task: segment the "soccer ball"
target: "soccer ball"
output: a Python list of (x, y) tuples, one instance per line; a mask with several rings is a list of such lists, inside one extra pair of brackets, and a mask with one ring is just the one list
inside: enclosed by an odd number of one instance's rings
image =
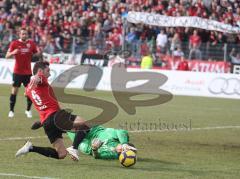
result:
[(136, 153), (134, 151), (130, 150), (126, 151), (124, 151), (120, 154), (119, 159), (120, 162), (124, 167), (128, 167), (133, 166), (136, 162), (137, 156), (136, 158)]

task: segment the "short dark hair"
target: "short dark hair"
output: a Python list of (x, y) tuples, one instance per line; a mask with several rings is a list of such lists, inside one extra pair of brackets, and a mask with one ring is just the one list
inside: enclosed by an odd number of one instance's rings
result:
[(44, 69), (49, 66), (49, 62), (45, 61), (39, 61), (35, 63), (33, 69), (33, 75), (37, 74), (38, 70), (41, 69), (43, 70)]

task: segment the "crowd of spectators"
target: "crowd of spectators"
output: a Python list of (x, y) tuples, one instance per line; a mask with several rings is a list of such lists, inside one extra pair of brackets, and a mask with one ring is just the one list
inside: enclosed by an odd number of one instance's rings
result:
[[(229, 53), (234, 45), (240, 44), (240, 34), (227, 34), (221, 32), (179, 27), (179, 28), (169, 27), (165, 28), (149, 26), (141, 24), (127, 24), (128, 28), (124, 29), (124, 19), (129, 11), (147, 12), (160, 14), (170, 16), (197, 16), (210, 19), (215, 20), (236, 26), (240, 26), (240, 0), (26, 0), (0, 0), (0, 56), (3, 57), (10, 42), (17, 37), (17, 32), (20, 27), (26, 27), (29, 31), (29, 35), (38, 45), (42, 51), (51, 54), (60, 52), (69, 53), (79, 53), (87, 49), (89, 45), (95, 48), (97, 52), (102, 52), (107, 49), (113, 48), (115, 50), (121, 49), (123, 42), (132, 52), (136, 56), (142, 53), (147, 53), (146, 46), (153, 53), (177, 54), (186, 58), (211, 59), (223, 59), (223, 43), (234, 44), (229, 46)], [(125, 32), (125, 36), (123, 38), (123, 32)]]

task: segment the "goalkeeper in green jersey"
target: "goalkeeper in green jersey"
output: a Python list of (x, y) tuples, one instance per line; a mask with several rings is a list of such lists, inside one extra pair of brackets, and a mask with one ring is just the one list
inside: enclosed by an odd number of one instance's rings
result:
[[(136, 151), (137, 149), (131, 144), (129, 144), (129, 138), (128, 131), (120, 129), (106, 128), (102, 126), (96, 126), (90, 129), (90, 130), (80, 144), (79, 143), (78, 150), (79, 150), (84, 153), (92, 156), (97, 159), (118, 159), (120, 153), (125, 150), (131, 150)], [(68, 135), (73, 142), (74, 139), (76, 134), (71, 132), (67, 132)]]
[[(131, 144), (129, 144), (129, 138), (128, 131), (120, 129), (106, 128), (102, 126), (94, 126), (96, 127), (92, 127), (89, 131), (80, 131), (76, 133), (68, 132), (67, 133), (70, 138), (73, 142), (73, 146), (67, 148), (68, 153), (72, 155), (79, 152), (79, 150), (84, 153), (90, 155), (91, 155), (97, 159), (117, 159), (119, 155), (122, 151), (129, 150), (131, 150), (136, 151), (137, 149)], [(37, 121), (32, 125), (31, 129), (34, 130), (38, 129), (43, 126)], [(79, 160), (77, 156), (76, 155), (74, 160)]]

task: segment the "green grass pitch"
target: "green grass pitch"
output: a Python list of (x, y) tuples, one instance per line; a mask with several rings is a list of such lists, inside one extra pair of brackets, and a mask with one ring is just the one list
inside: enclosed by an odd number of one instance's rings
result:
[[(119, 106), (119, 113), (114, 119), (103, 125), (107, 127), (121, 128), (125, 128), (136, 131), (130, 133), (130, 141), (135, 144), (138, 149), (138, 159), (136, 165), (130, 168), (126, 168), (122, 167), (118, 160), (104, 161), (106, 160), (96, 160), (91, 157), (81, 154), (80, 162), (74, 162), (68, 157), (63, 160), (56, 160), (43, 157), (34, 153), (30, 153), (27, 155), (19, 158), (15, 158), (15, 153), (24, 143), (27, 138), (31, 138), (32, 144), (43, 146), (51, 146), (44, 134), (43, 130), (32, 131), (30, 127), (35, 120), (38, 120), (38, 115), (34, 109), (34, 119), (27, 119), (24, 113), (26, 104), (23, 94), (23, 89), (20, 90), (15, 110), (15, 115), (14, 119), (8, 119), (10, 85), (1, 85), (0, 88), (0, 150), (0, 178), (100, 178), (155, 178), (198, 178), (196, 179), (205, 178), (240, 178), (240, 128), (236, 127), (240, 125), (240, 100), (194, 97), (174, 96), (172, 100), (162, 105), (146, 107), (137, 107), (137, 113), (134, 115), (129, 115), (122, 110)], [(64, 108), (69, 108), (73, 109), (74, 113), (89, 119), (99, 114), (102, 111), (89, 106), (66, 104), (62, 104)], [(117, 105), (117, 103), (110, 92), (85, 92), (78, 90), (66, 90), (70, 93), (91, 95), (92, 96), (112, 102)], [(69, 139), (65, 138), (67, 148), (71, 143)], [(140, 96), (146, 99), (151, 96)], [(151, 131), (141, 131), (143, 130), (153, 130)]]

